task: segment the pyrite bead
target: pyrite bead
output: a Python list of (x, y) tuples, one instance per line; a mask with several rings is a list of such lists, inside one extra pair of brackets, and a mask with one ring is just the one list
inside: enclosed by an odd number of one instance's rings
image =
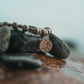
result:
[(35, 34), (39, 34), (39, 32), (40, 32), (38, 28), (34, 28), (33, 31)]
[(53, 31), (48, 27), (43, 28), (46, 29), (47, 29), (49, 34)]
[(29, 29), (30, 28), (26, 25), (24, 25), (23, 28), (24, 31), (28, 31)]
[(15, 21), (12, 25), (13, 28), (18, 28), (18, 25)]

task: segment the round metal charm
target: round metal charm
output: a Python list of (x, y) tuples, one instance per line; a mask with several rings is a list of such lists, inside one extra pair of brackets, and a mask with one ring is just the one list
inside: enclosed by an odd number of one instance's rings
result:
[(46, 39), (44, 41), (43, 39), (40, 43), (39, 47), (41, 51), (45, 53), (45, 52), (49, 52), (52, 48), (52, 44), (51, 41), (50, 41)]

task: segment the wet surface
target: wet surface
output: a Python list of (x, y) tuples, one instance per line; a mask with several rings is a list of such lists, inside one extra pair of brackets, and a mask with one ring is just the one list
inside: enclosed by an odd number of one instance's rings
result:
[(43, 55), (34, 55), (36, 58), (41, 60), (43, 65), (41, 68), (34, 70), (27, 70), (29, 69), (25, 70), (12, 70), (2, 65), (0, 65), (0, 84), (84, 84), (84, 68), (83, 64), (82, 64), (78, 62), (77, 63), (72, 61), (73, 60), (68, 59), (64, 60), (58, 60), (52, 57), (50, 57)]
[(84, 81), (84, 64), (80, 62), (75, 62), (70, 59), (67, 59), (66, 62), (67, 64), (63, 67), (63, 71), (74, 77), (78, 78), (83, 81)]

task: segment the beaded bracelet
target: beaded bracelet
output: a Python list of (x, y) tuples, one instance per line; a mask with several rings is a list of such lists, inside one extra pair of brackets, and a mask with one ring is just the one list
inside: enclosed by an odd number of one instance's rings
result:
[(10, 27), (11, 26), (15, 29), (19, 28), (17, 27), (24, 29), (22, 30), (26, 32), (27, 31), (31, 31), (35, 34), (46, 36), (50, 34), (52, 32), (50, 28), (48, 27), (43, 28), (45, 29), (33, 28), (26, 25), (20, 25), (22, 24), (19, 25), (15, 22), (11, 24), (12, 23), (5, 22), (4, 23), (0, 23), (0, 27), (3, 26), (9, 26)]
[(4, 23), (0, 23), (0, 27), (5, 26), (13, 27), (16, 31), (18, 28), (18, 27), (23, 29), (24, 32), (28, 31), (32, 31), (32, 33), (43, 36), (46, 36), (46, 38), (40, 42), (39, 47), (41, 51), (45, 53), (45, 52), (49, 52), (52, 48), (52, 44), (51, 41), (48, 40), (49, 34), (53, 31), (48, 27), (43, 28), (45, 29), (33, 28), (31, 26), (23, 25), (19, 24), (21, 25), (19, 25), (15, 22), (11, 24), (12, 23), (5, 22)]

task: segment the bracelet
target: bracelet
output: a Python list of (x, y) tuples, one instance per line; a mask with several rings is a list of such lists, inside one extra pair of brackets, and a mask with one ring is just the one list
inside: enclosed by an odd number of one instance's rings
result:
[(27, 31), (32, 31), (32, 33), (40, 35), (45, 36), (49, 35), (52, 31), (49, 27), (45, 27), (44, 29), (34, 28), (31, 27), (26, 25), (22, 25), (20, 24), (19, 26), (19, 24), (15, 22), (11, 24), (12, 23), (4, 22), (2, 23), (0, 23), (0, 27), (5, 26), (10, 26), (8, 27), (12, 26), (16, 31), (18, 28), (18, 27), (24, 29), (22, 30), (26, 32)]
[(45, 53), (51, 51), (52, 47), (52, 43), (49, 39), (48, 41), (49, 35), (52, 31), (49, 27), (45, 27), (44, 29), (40, 29), (35, 27), (35, 28), (30, 27), (32, 26), (22, 25), (20, 25), (22, 24), (18, 25), (18, 23), (15, 22), (11, 24), (12, 23), (5, 22), (4, 23), (0, 23), (0, 27), (5, 26), (13, 27), (16, 31), (18, 28), (19, 27), (20, 29), (21, 27), (24, 32), (29, 31), (30, 31), (35, 34), (43, 36), (46, 36), (46, 38), (40, 42), (39, 46), (40, 50), (41, 51)]

